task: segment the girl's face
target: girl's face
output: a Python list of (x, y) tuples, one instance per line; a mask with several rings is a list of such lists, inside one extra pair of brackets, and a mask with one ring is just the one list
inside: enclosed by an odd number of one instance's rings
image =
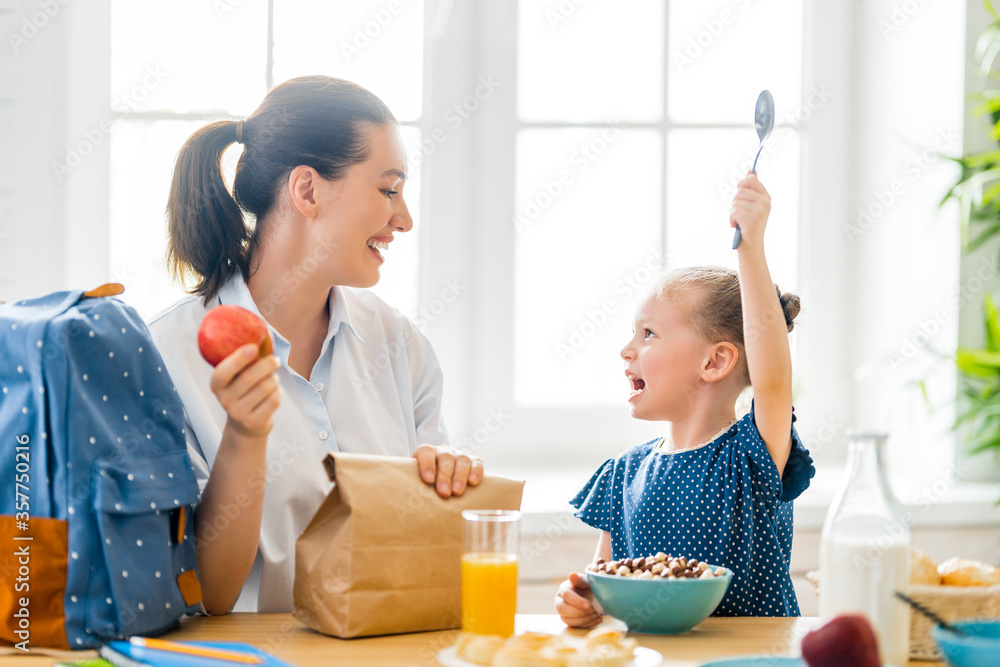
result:
[(396, 233), (409, 231), (413, 224), (403, 196), (406, 173), (405, 151), (397, 129), (393, 126), (372, 126), (367, 132), (368, 159), (349, 168), (343, 177), (333, 181), (321, 179), (317, 190), (325, 238), (319, 242), (327, 247), (326, 265), (332, 273), (330, 283), (355, 287), (370, 287), (378, 283), (380, 267), (385, 260), (383, 256)]
[(620, 353), (626, 364), (625, 374), (630, 383), (631, 394), (628, 399), (633, 417), (638, 419), (676, 421), (688, 413), (688, 407), (699, 392), (700, 380), (699, 371), (706, 344), (686, 320), (684, 306), (672, 299), (661, 299), (654, 295), (640, 307), (635, 320), (633, 337)]

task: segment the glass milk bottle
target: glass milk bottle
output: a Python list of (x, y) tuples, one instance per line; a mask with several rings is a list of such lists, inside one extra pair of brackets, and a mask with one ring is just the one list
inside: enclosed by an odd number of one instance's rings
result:
[(888, 436), (884, 434), (849, 433), (849, 454), (846, 479), (829, 510), (821, 533), (819, 611), (825, 621), (840, 613), (861, 613), (868, 617), (878, 638), (882, 662), (901, 666), (908, 662), (910, 618), (908, 606), (893, 595), (896, 590), (907, 592), (910, 573), (910, 531), (901, 508), (888, 486), (883, 461), (883, 449)]

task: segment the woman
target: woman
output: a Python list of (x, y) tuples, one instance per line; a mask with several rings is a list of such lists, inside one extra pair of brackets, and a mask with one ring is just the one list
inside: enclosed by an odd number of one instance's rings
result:
[[(191, 296), (153, 318), (149, 326), (185, 406), (189, 449), (204, 490), (195, 525), (205, 611), (291, 611), (295, 542), (331, 487), (320, 462), (328, 451), (342, 451), (416, 457), (421, 477), (446, 498), (482, 481), (482, 461), (450, 450), (441, 417), (442, 371), (428, 342), (412, 323), (372, 294), (351, 289), (374, 286), (393, 236), (413, 228), (403, 196), (406, 173), (405, 153), (392, 115), (380, 99), (355, 84), (324, 76), (295, 78), (273, 89), (245, 121), (216, 121), (193, 134), (178, 155), (167, 207), (169, 238), (168, 261), (178, 279), (193, 275), (198, 281)], [(274, 340), (274, 354), (260, 359), (253, 345), (242, 347), (213, 369), (199, 357), (196, 330), (207, 311), (220, 303), (239, 305), (266, 318)], [(224, 184), (220, 157), (233, 141), (243, 144), (231, 195)]]

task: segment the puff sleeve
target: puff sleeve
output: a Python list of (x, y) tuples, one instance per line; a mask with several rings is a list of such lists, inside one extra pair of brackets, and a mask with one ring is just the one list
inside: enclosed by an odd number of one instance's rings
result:
[(591, 478), (569, 503), (576, 509), (575, 515), (587, 524), (604, 531), (610, 531), (612, 526), (612, 506), (613, 500), (611, 491), (615, 468), (615, 459), (608, 459), (599, 468)]

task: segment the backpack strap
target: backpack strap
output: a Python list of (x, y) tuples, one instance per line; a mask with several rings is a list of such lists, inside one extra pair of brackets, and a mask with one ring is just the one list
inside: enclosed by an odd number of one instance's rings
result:
[(107, 283), (89, 291), (83, 293), (82, 297), (89, 298), (95, 298), (119, 295), (124, 292), (124, 286), (119, 283)]

